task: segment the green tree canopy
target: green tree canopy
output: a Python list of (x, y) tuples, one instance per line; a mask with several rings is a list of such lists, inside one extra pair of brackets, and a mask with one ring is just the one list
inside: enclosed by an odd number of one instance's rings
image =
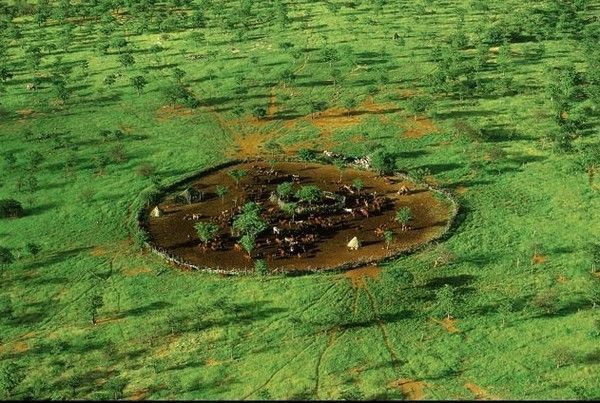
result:
[(296, 192), (295, 196), (300, 200), (311, 204), (318, 201), (322, 200), (323, 196), (323, 191), (319, 187), (312, 185), (307, 185), (302, 187)]

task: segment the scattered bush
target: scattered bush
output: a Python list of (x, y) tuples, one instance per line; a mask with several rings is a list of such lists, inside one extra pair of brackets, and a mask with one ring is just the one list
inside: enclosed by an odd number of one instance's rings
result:
[(24, 215), (24, 210), (20, 202), (13, 199), (2, 199), (0, 202), (0, 218), (21, 217)]
[(190, 108), (194, 108), (199, 107), (200, 103), (195, 97), (190, 90), (188, 90), (184, 85), (177, 83), (179, 84), (173, 84), (168, 86), (163, 89), (163, 94), (167, 102), (173, 105), (179, 104)]
[(0, 266), (7, 265), (8, 265), (14, 262), (15, 258), (11, 250), (7, 248), (3, 247), (0, 246)]

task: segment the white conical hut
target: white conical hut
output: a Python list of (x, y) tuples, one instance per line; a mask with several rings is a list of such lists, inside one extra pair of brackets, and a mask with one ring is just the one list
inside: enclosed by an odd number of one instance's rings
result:
[(351, 250), (358, 250), (360, 246), (360, 242), (357, 237), (355, 237), (351, 239), (351, 240), (347, 245), (347, 247)]
[(164, 213), (158, 206), (154, 206), (156, 207), (150, 212), (151, 217), (158, 218), (163, 216), (164, 214)]

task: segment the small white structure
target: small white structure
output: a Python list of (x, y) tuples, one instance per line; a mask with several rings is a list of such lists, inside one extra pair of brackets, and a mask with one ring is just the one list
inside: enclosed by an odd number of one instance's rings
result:
[(351, 250), (358, 250), (360, 247), (360, 242), (357, 237), (354, 237), (347, 245), (347, 247)]
[(157, 206), (150, 212), (151, 217), (158, 218), (163, 216), (164, 214), (162, 210)]

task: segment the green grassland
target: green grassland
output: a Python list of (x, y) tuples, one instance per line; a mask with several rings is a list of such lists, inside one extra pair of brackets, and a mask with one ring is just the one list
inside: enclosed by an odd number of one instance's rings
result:
[[(66, 2), (41, 2), (40, 10), (52, 9), (47, 20), (25, 2), (3, 2), (0, 69), (12, 72), (0, 83), (0, 165), (0, 199), (15, 198), (25, 206), (26, 216), (0, 220), (0, 246), (11, 249), (16, 261), (0, 268), (0, 398), (304, 399), (464, 399), (471, 398), (550, 399), (600, 399), (600, 291), (599, 284), (600, 202), (597, 179), (585, 173), (600, 163), (586, 151), (598, 143), (597, 68), (588, 45), (600, 12), (600, 2), (542, 1), (529, 6), (520, 1), (274, 1), (253, 1), (145, 2), (149, 9), (133, 11), (122, 1), (71, 2), (76, 12), (60, 16)], [(342, 272), (302, 276), (230, 277), (179, 271), (136, 245), (129, 227), (141, 194), (232, 157), (247, 135), (280, 143), (284, 149), (301, 141), (318, 150), (325, 134), (310, 122), (322, 108), (346, 109), (350, 99), (387, 106), (382, 113), (361, 113), (357, 123), (336, 128), (326, 136), (338, 152), (364, 156), (379, 148), (395, 154), (397, 167), (455, 192), (461, 207), (452, 237), (382, 266), (382, 273), (357, 289)], [(560, 130), (549, 89), (555, 79), (551, 68), (570, 65), (586, 78), (581, 85), (590, 90), (570, 103), (563, 116), (586, 115), (566, 139), (553, 135)], [(483, 61), (475, 70), (447, 78), (437, 90), (430, 77), (448, 60), (474, 61), (483, 48)], [(422, 136), (404, 136), (402, 126), (416, 115), (430, 118), (439, 130)], [(198, 102), (165, 98), (166, 88), (185, 88)], [(483, 39), (493, 26), (522, 31), (504, 33), (505, 43)], [(181, 23), (194, 6), (203, 10), (204, 23)], [(278, 109), (259, 124), (243, 124), (266, 112), (274, 103)], [(92, 299), (101, 297), (95, 326), (90, 319)], [(142, 75), (148, 83), (137, 91), (130, 80)], [(136, 63), (124, 67), (118, 60), (127, 53)], [(101, 136), (102, 130), (120, 130), (121, 136)], [(39, 244), (39, 254), (28, 252), (27, 243)], [(105, 83), (110, 75), (118, 73), (112, 86)], [(399, 385), (410, 380), (415, 391)], [(519, 17), (537, 15), (525, 24)], [(175, 67), (187, 74), (175, 78)]]

